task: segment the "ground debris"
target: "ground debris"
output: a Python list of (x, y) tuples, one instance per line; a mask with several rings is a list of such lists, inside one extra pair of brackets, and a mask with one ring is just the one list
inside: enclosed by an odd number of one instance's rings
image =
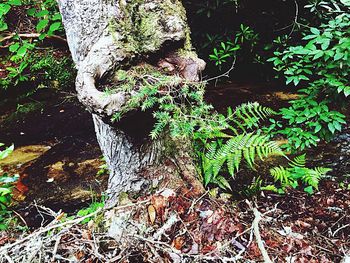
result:
[[(234, 206), (226, 201), (211, 198), (207, 193), (198, 198), (189, 197), (184, 191), (176, 193), (168, 190), (161, 191), (150, 196), (128, 202), (118, 207), (103, 211), (98, 211), (81, 218), (68, 219), (57, 214), (52, 222), (16, 240), (0, 234), (0, 262), (260, 262), (269, 257), (272, 262), (345, 262), (349, 257), (349, 207), (344, 205), (349, 199), (349, 192), (337, 188), (325, 181), (322, 186), (328, 185), (327, 191), (334, 191), (334, 202), (330, 202), (331, 193), (310, 196), (298, 191), (293, 191), (283, 196), (272, 194), (266, 194), (253, 201), (241, 201)], [(92, 218), (88, 224), (80, 224), (85, 218)], [(117, 219), (117, 232), (111, 231)], [(333, 207), (341, 207), (341, 211)]]

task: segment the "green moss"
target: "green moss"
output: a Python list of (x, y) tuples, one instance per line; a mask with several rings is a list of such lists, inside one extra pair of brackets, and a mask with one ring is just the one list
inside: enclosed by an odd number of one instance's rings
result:
[[(165, 0), (158, 3), (145, 3), (145, 1), (135, 0), (127, 3), (124, 1), (119, 1), (122, 18), (117, 21), (110, 21), (109, 28), (117, 45), (134, 55), (158, 51), (171, 33), (178, 33), (180, 38), (185, 39), (185, 49), (188, 50), (192, 49), (189, 36), (189, 30), (186, 21), (186, 13), (180, 1)], [(181, 31), (183, 34), (181, 37)]]

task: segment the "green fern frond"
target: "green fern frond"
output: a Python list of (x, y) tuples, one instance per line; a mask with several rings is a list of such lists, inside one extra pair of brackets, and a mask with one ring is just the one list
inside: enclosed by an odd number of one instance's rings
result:
[(294, 167), (298, 167), (302, 168), (305, 167), (306, 163), (306, 154), (305, 154), (298, 156), (293, 159), (289, 164), (289, 166), (293, 168)]
[(275, 167), (270, 169), (270, 173), (273, 178), (275, 182), (280, 182), (282, 186), (283, 185), (288, 184), (290, 176), (290, 172), (287, 168), (280, 166), (279, 167)]
[[(243, 131), (245, 132), (245, 127), (251, 128), (256, 127), (258, 127), (258, 124), (263, 120), (272, 115), (276, 114), (277, 113), (270, 108), (262, 106), (259, 103), (255, 102), (254, 103), (248, 102), (250, 103), (246, 103), (242, 104), (236, 108), (234, 112), (229, 116), (229, 119), (239, 128)], [(232, 112), (232, 109), (231, 111), (228, 112)]]
[(220, 147), (217, 146), (216, 152), (214, 155), (213, 152), (214, 147), (209, 148), (211, 151), (205, 156), (210, 157), (213, 168), (214, 176), (218, 174), (225, 162), (227, 162), (228, 170), (231, 176), (234, 176), (234, 172), (239, 170), (240, 164), (243, 158), (247, 164), (252, 168), (254, 167), (256, 156), (261, 160), (267, 157), (273, 155), (283, 155), (282, 151), (279, 147), (275, 141), (269, 141), (269, 139), (266, 135), (262, 135), (258, 134), (249, 133), (247, 134), (242, 134), (234, 137), (230, 139), (226, 142)]
[(316, 189), (318, 189), (319, 182), (322, 177), (328, 172), (332, 170), (332, 169), (321, 167), (317, 167), (313, 169), (307, 169), (307, 171), (302, 179), (306, 184), (315, 188)]
[(331, 168), (319, 167), (315, 167), (314, 169), (320, 176), (324, 176), (325, 175), (329, 172), (333, 170)]
[(291, 187), (296, 188), (298, 185), (299, 180), (304, 184), (308, 186), (303, 189), (308, 193), (312, 194), (314, 189), (318, 189), (318, 186), (321, 179), (326, 173), (332, 170), (332, 169), (321, 167), (317, 167), (312, 169), (305, 167), (306, 163), (306, 154), (299, 156), (295, 157), (291, 162), (290, 160), (288, 167), (283, 167), (281, 166), (270, 169), (270, 173), (273, 178), (275, 182), (279, 182), (281, 185), (283, 191), (287, 187)]

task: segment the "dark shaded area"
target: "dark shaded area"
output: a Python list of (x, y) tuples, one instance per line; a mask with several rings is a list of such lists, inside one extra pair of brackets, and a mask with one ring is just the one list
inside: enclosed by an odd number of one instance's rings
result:
[[(15, 143), (17, 147), (22, 145), (26, 145), (46, 142), (59, 141), (66, 137), (95, 138), (95, 136), (91, 114), (85, 110), (76, 98), (74, 94), (56, 92), (51, 89), (37, 91), (32, 97), (20, 102), (24, 105), (30, 102), (37, 102), (42, 103), (42, 106), (34, 111), (22, 114), (14, 115), (16, 104), (15, 102), (9, 102), (1, 107), (0, 112), (4, 119), (0, 124), (0, 137), (2, 141), (7, 144)], [(13, 118), (7, 119), (12, 116)]]
[[(235, 32), (240, 30), (240, 24), (251, 27), (258, 36), (257, 44), (254, 50), (244, 49), (240, 52), (236, 62), (236, 69), (231, 75), (231, 79), (240, 80), (248, 80), (263, 81), (267, 79), (272, 79), (274, 73), (270, 64), (266, 63), (266, 59), (272, 56), (274, 49), (270, 49), (273, 40), (280, 36), (294, 36), (289, 41), (289, 45), (297, 40), (300, 33), (294, 24), (297, 14), (297, 21), (303, 23), (308, 23), (314, 20), (313, 15), (307, 9), (303, 8), (308, 2), (307, 0), (294, 1), (292, 0), (270, 0), (266, 1), (254, 0), (225, 1), (207, 0), (203, 1), (189, 0), (184, 1), (191, 30), (193, 43), (200, 57), (209, 62), (204, 75), (217, 75), (217, 67), (209, 59), (209, 54), (213, 53), (213, 47), (219, 47), (220, 41), (227, 40), (234, 41), (235, 36)], [(229, 62), (222, 69), (230, 68), (231, 63)], [(258, 55), (262, 59), (261, 63), (256, 61)], [(303, 20), (307, 18), (307, 22)]]

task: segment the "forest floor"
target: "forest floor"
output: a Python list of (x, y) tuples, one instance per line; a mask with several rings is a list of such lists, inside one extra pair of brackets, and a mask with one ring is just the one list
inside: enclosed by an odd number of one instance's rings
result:
[[(119, 240), (111, 240), (101, 225), (109, 220), (108, 215), (112, 211), (105, 211), (102, 219), (100, 210), (80, 219), (68, 217), (91, 201), (93, 191), (98, 196), (105, 187), (107, 175), (95, 177), (101, 164), (100, 159), (101, 154), (94, 136), (93, 126), (89, 114), (81, 108), (75, 99), (65, 94), (48, 94), (44, 92), (33, 100), (40, 103), (46, 101), (45, 105), (39, 104), (26, 114), (18, 113), (15, 106), (10, 104), (0, 110), (0, 138), (4, 138), (6, 143), (15, 142), (22, 155), (30, 153), (32, 158), (6, 164), (7, 171), (20, 173), (22, 179), (17, 186), (17, 204), (14, 208), (17, 215), (30, 228), (25, 232), (0, 231), (0, 262), (29, 262), (40, 257), (45, 262), (261, 262), (266, 254), (273, 262), (350, 262), (350, 192), (347, 188), (350, 164), (349, 128), (333, 141), (309, 152), (311, 164), (333, 168), (331, 175), (322, 181), (318, 192), (311, 196), (299, 190), (293, 190), (284, 195), (265, 192), (243, 200), (228, 200), (224, 195), (208, 193), (200, 197), (191, 197), (186, 188), (175, 192), (164, 191), (135, 200), (128, 200), (112, 213), (127, 214), (129, 221)], [(230, 85), (209, 89), (208, 98), (219, 110), (246, 101), (259, 101), (267, 103), (273, 107), (285, 104), (294, 94), (278, 89), (266, 89), (262, 86)], [(33, 156), (33, 149), (40, 152)]]

